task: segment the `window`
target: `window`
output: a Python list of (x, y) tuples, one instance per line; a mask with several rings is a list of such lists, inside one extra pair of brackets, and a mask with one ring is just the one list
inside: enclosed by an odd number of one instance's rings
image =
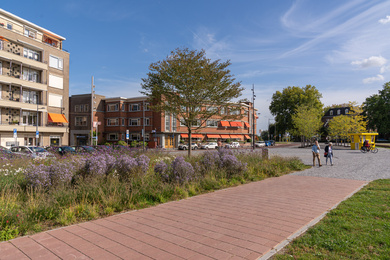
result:
[(125, 120), (126, 119), (122, 118), (122, 126), (125, 126)]
[(218, 110), (217, 107), (212, 106), (208, 106), (207, 109), (208, 112), (216, 112)]
[(340, 115), (340, 109), (337, 110), (337, 115)]
[(39, 52), (26, 48), (24, 48), (23, 52), (23, 56), (26, 58), (32, 59), (33, 60), (40, 61), (40, 56)]
[(207, 120), (207, 124), (206, 122), (207, 127), (218, 127), (218, 121), (214, 120)]
[(23, 90), (23, 103), (26, 103), (37, 104), (37, 99), (38, 95), (36, 91)]
[(148, 103), (144, 103), (144, 109), (145, 111), (149, 111), (150, 109), (150, 104)]
[(23, 80), (31, 81), (34, 82), (39, 83), (39, 75), (38, 71), (32, 70), (28, 68), (23, 68), (23, 74), (22, 76)]
[(150, 134), (149, 133), (145, 133), (144, 136), (144, 140), (146, 141), (150, 141)]
[(166, 114), (165, 117), (165, 131), (170, 131), (170, 115)]
[(345, 114), (348, 114), (349, 110), (347, 107), (345, 110)]
[(74, 110), (75, 112), (79, 112), (79, 105), (75, 105)]
[(88, 112), (89, 110), (89, 106), (90, 105), (86, 104), (84, 106), (84, 112)]
[(84, 105), (80, 105), (80, 112), (83, 112), (84, 110)]
[(62, 70), (63, 68), (63, 59), (50, 55), (49, 60), (49, 66), (57, 69)]
[(108, 104), (107, 106), (107, 110), (108, 112), (117, 111), (119, 110), (119, 105), (117, 104)]
[(34, 38), (35, 40), (36, 36), (36, 31), (33, 30), (29, 28), (25, 28), (24, 33), (25, 36), (27, 37)]
[(117, 118), (113, 118), (115, 119), (107, 119), (107, 126), (118, 126), (119, 124), (119, 119)]
[(185, 126), (185, 122), (183, 118), (182, 118), (178, 121), (180, 121), (180, 126)]
[(49, 106), (61, 108), (63, 103), (63, 97), (60, 95), (53, 94), (49, 93)]
[(23, 111), (22, 115), (22, 119), (21, 120), (22, 125), (36, 125), (37, 119), (37, 113), (35, 112)]
[(230, 115), (240, 115), (240, 109), (238, 108), (234, 108), (230, 109)]
[(130, 139), (133, 140), (140, 140), (140, 135), (138, 134), (130, 134)]
[(118, 139), (118, 133), (110, 133), (109, 135), (108, 133), (107, 139), (111, 141), (119, 140)]
[(140, 124), (140, 119), (129, 119), (129, 126), (139, 126)]
[(333, 116), (333, 110), (330, 110), (330, 116)]
[(147, 126), (150, 126), (150, 118), (145, 118), (145, 124), (143, 125)]
[(13, 29), (13, 25), (11, 23), (7, 23), (7, 29), (12, 30)]
[(139, 104), (132, 104), (131, 107), (131, 111), (139, 111), (140, 109), (140, 108)]
[(63, 79), (62, 77), (51, 74), (49, 74), (49, 86), (52, 87), (60, 89), (63, 89)]
[(87, 117), (85, 116), (76, 116), (75, 119), (75, 125), (78, 126), (87, 126)]
[(125, 104), (122, 104), (122, 111), (125, 111)]
[(4, 41), (0, 40), (0, 50), (3, 50), (3, 42)]
[(226, 113), (226, 108), (225, 107), (221, 107), (220, 109), (220, 113), (221, 115), (225, 115)]
[(175, 115), (173, 115), (172, 118), (172, 131), (175, 132), (176, 132), (177, 128), (177, 120)]

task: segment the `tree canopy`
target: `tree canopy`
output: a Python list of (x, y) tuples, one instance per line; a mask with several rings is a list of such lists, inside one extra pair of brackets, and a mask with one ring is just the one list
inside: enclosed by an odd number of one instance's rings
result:
[(292, 133), (297, 130), (293, 123), (292, 117), (297, 111), (298, 107), (303, 106), (309, 107), (319, 111), (322, 111), (323, 104), (321, 103), (320, 99), (322, 95), (316, 88), (315, 86), (307, 85), (304, 87), (296, 87), (296, 86), (284, 88), (282, 92), (278, 91), (273, 94), (271, 104), (269, 108), (272, 114), (275, 116), (276, 126), (278, 133), (284, 133), (287, 131)]
[[(177, 48), (164, 60), (153, 63), (149, 66), (150, 72), (148, 72), (147, 77), (142, 79), (142, 93), (148, 96), (151, 101), (151, 105), (152, 109), (163, 112), (170, 115), (179, 120), (181, 124), (187, 127), (189, 135), (189, 143), (191, 140), (191, 132), (206, 126), (206, 121), (217, 114), (221, 120), (238, 117), (233, 113), (226, 113), (227, 107), (231, 110), (240, 110), (239, 104), (233, 105), (232, 100), (240, 96), (243, 89), (240, 82), (235, 82), (235, 79), (228, 68), (231, 64), (230, 61), (220, 62), (220, 60), (212, 61), (206, 58), (204, 49), (201, 51)], [(189, 156), (191, 153), (191, 149), (189, 149)]]
[(302, 136), (302, 144), (304, 144), (304, 138), (309, 139), (319, 133), (319, 131), (322, 125), (322, 120), (321, 122), (322, 115), (322, 111), (319, 111), (317, 108), (304, 106), (301, 106), (296, 109), (296, 113), (292, 115), (293, 124), (296, 129), (294, 133)]
[(374, 130), (377, 130), (379, 134), (386, 136), (390, 136), (390, 82), (384, 83), (383, 89), (379, 91), (379, 94), (371, 95), (373, 96), (368, 97), (364, 103), (364, 112), (367, 117), (368, 121), (368, 127)]

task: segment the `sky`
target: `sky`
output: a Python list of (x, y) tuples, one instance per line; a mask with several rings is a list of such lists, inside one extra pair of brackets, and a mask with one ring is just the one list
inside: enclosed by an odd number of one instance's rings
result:
[(92, 75), (97, 93), (109, 97), (129, 97), (140, 96), (142, 78), (146, 78), (150, 64), (165, 59), (175, 48), (204, 49), (209, 60), (231, 61), (230, 69), (235, 78), (244, 88), (241, 98), (252, 100), (252, 86), (255, 91), (255, 106), (259, 112), (258, 129), (266, 130), (273, 119), (269, 107), (273, 94), (289, 86), (303, 87), (307, 85), (314, 85), (323, 96), (321, 102), (326, 106), (354, 101), (360, 104), (368, 97), (377, 93), (390, 78), (390, 1), (380, 0), (333, 0), (321, 1), (299, 0), (250, 0), (244, 1), (222, 0), (200, 0), (194, 1), (172, 0), (145, 0), (141, 1), (125, 0), (104, 1), (100, 0), (69, 0), (65, 1), (29, 0), (20, 0), (16, 6), (12, 1), (2, 1), (1, 8), (66, 38), (62, 47), (70, 53), (70, 95), (90, 93)]

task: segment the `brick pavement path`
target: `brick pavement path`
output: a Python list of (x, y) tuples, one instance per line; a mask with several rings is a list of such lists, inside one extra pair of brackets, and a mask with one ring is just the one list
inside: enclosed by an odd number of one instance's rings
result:
[(250, 259), (267, 258), (274, 248), (281, 247), (290, 239), (298, 235), (321, 218), (325, 213), (366, 184), (366, 181), (286, 175), (198, 196), (183, 200), (168, 203), (142, 210), (129, 212), (101, 219), (15, 239), (7, 242), (0, 243), (0, 259), (233, 259)]

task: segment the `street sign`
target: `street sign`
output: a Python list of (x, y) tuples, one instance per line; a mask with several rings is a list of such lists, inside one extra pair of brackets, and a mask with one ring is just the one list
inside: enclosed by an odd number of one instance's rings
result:
[(129, 130), (127, 128), (126, 133), (126, 140), (130, 139), (129, 138)]
[(13, 137), (16, 138), (17, 138), (17, 129), (13, 129)]
[(36, 139), (40, 138), (39, 137), (39, 131), (36, 131)]

